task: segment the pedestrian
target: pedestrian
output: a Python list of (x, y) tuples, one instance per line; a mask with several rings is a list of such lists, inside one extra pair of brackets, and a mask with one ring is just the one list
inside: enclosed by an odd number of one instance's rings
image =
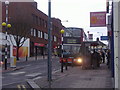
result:
[(96, 69), (98, 64), (97, 65), (98, 61), (97, 62), (98, 58), (98, 54), (94, 49), (93, 51), (92, 56), (91, 60), (92, 58), (92, 68), (95, 69)]
[(105, 54), (103, 50), (101, 54), (102, 54), (102, 62), (105, 63)]
[(110, 50), (108, 50), (106, 55), (107, 59), (107, 63), (109, 69), (110, 67)]
[(100, 67), (101, 60), (101, 56), (99, 52), (97, 52), (97, 67)]

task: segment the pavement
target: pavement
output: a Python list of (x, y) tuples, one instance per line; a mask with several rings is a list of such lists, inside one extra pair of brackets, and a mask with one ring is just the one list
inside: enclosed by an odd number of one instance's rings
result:
[(78, 89), (87, 88), (89, 90), (89, 88), (92, 88), (96, 90), (98, 88), (103, 89), (101, 90), (105, 89), (112, 90), (114, 86), (113, 85), (113, 81), (112, 79), (110, 70), (107, 68), (106, 64), (101, 64), (100, 68), (96, 69), (92, 69), (82, 70), (80, 66), (72, 67), (74, 68), (70, 67), (69, 67), (67, 71), (65, 69), (63, 73), (59, 72), (61, 71), (52, 74), (52, 80), (50, 84), (47, 80), (47, 78), (38, 79), (34, 81), (40, 88), (50, 88), (48, 87), (55, 88), (80, 88)]

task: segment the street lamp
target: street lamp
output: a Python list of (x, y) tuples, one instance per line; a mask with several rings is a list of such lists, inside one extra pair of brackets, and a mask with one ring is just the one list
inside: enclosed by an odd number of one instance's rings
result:
[(61, 56), (62, 60), (61, 58), (61, 72), (63, 72), (63, 35), (65, 31), (63, 29), (60, 31), (61, 35), (61, 50), (62, 48)]
[[(6, 22), (3, 22), (2, 25), (5, 29), (5, 38), (7, 41), (7, 31), (10, 27), (11, 29), (11, 24), (8, 24), (8, 9), (9, 1), (5, 1), (6, 9)], [(5, 45), (5, 70), (7, 70), (7, 50), (8, 52), (7, 47), (7, 42)]]

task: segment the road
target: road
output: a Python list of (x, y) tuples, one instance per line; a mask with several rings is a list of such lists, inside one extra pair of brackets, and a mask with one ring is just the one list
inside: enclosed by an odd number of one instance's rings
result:
[[(40, 60), (35, 60), (37, 61), (33, 60), (34, 61), (21, 62), (17, 63), (17, 67), (22, 67), (21, 69), (14, 71), (7, 72), (3, 72), (2, 77), (2, 84), (3, 88), (22, 88), (20, 87), (25, 88), (26, 88), (30, 87), (26, 84), (26, 80), (29, 79), (33, 79), (33, 80), (44, 77), (46, 76), (47, 78), (47, 59), (44, 59)], [(52, 73), (56, 72), (60, 70), (60, 67), (59, 58), (55, 58), (53, 59), (52, 60)]]

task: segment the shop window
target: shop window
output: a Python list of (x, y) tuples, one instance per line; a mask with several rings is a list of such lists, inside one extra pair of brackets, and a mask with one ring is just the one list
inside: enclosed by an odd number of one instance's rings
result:
[(33, 32), (33, 28), (31, 28), (31, 36), (33, 36), (34, 30)]

